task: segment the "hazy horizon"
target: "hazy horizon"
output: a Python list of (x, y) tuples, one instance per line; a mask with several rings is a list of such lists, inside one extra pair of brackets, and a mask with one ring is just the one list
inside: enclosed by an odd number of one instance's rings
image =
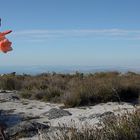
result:
[(33, 74), (50, 73), (54, 72), (59, 73), (70, 73), (68, 74), (73, 73), (77, 72), (76, 71), (84, 73), (88, 73), (103, 72), (109, 72), (116, 71), (120, 72), (125, 73), (129, 71), (133, 72), (140, 73), (140, 67), (123, 66), (77, 66), (79, 65), (75, 66), (74, 65), (72, 66), (65, 66), (59, 65), (55, 66), (49, 65), (44, 65), (43, 67), (43, 65), (21, 66), (17, 65), (19, 66), (1, 66), (0, 70), (0, 74), (5, 74), (15, 72), (18, 74), (31, 74), (35, 75)]

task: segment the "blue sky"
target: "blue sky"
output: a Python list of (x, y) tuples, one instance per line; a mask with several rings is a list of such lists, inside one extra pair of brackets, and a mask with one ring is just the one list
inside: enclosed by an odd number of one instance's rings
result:
[(0, 66), (5, 65), (71, 65), (106, 66), (110, 65), (119, 66), (140, 66), (140, 17), (139, 19), (140, 12), (140, 0), (10, 0), (0, 0), (0, 16), (2, 20), (2, 26), (0, 30), (1, 31), (8, 29), (12, 29), (14, 32), (7, 36), (13, 43), (14, 50), (6, 54), (0, 54), (0, 59), (1, 61)]

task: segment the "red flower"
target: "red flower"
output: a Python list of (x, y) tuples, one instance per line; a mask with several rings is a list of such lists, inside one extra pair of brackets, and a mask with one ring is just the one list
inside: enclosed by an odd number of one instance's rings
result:
[(7, 31), (0, 33), (0, 51), (5, 52), (3, 53), (7, 53), (7, 52), (12, 50), (11, 44), (12, 44), (5, 36), (5, 35), (10, 33), (12, 31), (10, 30), (8, 31)]

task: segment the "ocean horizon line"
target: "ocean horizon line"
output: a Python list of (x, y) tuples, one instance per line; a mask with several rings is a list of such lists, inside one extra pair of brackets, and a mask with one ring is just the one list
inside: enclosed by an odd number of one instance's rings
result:
[(87, 73), (104, 72), (111, 71), (126, 72), (130, 71), (135, 72), (140, 72), (140, 66), (119, 66), (108, 65), (100, 66), (102, 65), (96, 66), (92, 66), (86, 65), (88, 66), (72, 65), (67, 66), (63, 65), (29, 65), (31, 66), (27, 65), (20, 65), (22, 66), (16, 65), (12, 66), (8, 65), (10, 66), (0, 66), (0, 74), (3, 74), (15, 72), (19, 74), (27, 73), (28, 74), (32, 74), (47, 73), (51, 72), (62, 73), (73, 73), (77, 71), (80, 72)]

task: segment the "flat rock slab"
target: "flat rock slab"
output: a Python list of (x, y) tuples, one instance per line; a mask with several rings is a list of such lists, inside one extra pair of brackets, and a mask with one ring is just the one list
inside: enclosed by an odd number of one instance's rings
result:
[(16, 125), (15, 125), (12, 127), (10, 127), (6, 130), (8, 134), (10, 137), (14, 137), (19, 135), (24, 134), (25, 137), (25, 135), (28, 136), (33, 136), (38, 133), (38, 130), (43, 129), (49, 129), (49, 127), (50, 126), (46, 125), (33, 121), (23, 121), (25, 122), (21, 122)]
[(16, 93), (8, 92), (5, 91), (4, 93), (0, 92), (0, 101), (2, 102), (6, 101), (4, 102), (9, 101), (15, 101), (20, 100), (20, 98)]
[[(1, 91), (0, 94), (0, 123), (4, 122), (7, 126), (7, 132), (8, 132), (10, 136), (21, 135), (25, 135), (30, 137), (30, 140), (32, 136), (38, 133), (38, 128), (49, 130), (49, 133), (55, 131), (60, 130), (57, 128), (63, 127), (64, 123), (67, 127), (71, 127), (75, 126), (77, 130), (78, 129), (81, 129), (85, 124), (89, 124), (91, 126), (96, 125), (101, 121), (102, 121), (108, 117), (114, 117), (114, 115), (120, 115), (126, 112), (130, 112), (134, 110), (135, 108), (132, 104), (124, 103), (111, 102), (107, 103), (98, 104), (94, 106), (88, 106), (62, 109), (60, 108), (64, 105), (62, 104), (55, 104), (43, 102), (35, 100), (21, 99), (16, 92), (5, 91)], [(32, 140), (35, 140), (34, 136)]]
[(22, 118), (17, 114), (11, 113), (11, 110), (3, 111), (1, 109), (0, 114), (0, 123), (6, 125), (8, 127), (10, 127), (19, 123), (20, 121), (21, 123)]
[(68, 116), (72, 115), (70, 112), (62, 109), (53, 108), (48, 111), (42, 114), (46, 116), (47, 116), (49, 120), (63, 117), (64, 116)]

